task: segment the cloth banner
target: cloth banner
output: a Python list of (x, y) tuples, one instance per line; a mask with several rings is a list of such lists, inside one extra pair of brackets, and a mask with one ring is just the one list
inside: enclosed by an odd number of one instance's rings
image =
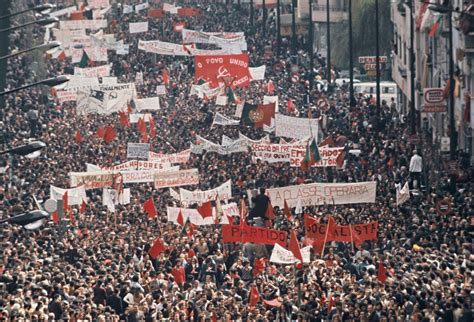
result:
[(302, 143), (292, 144), (282, 144), (260, 143), (249, 144), (255, 160), (260, 160), (270, 163), (285, 162), (290, 162), (293, 149), (305, 149), (306, 145)]
[(306, 139), (313, 136), (317, 139), (319, 127), (319, 119), (313, 119), (292, 117), (280, 114), (276, 114), (275, 117), (276, 136), (281, 137), (285, 137), (299, 139)]
[[(337, 148), (323, 147), (318, 148), (321, 160), (316, 162), (312, 167), (333, 167), (337, 166), (337, 157), (344, 151), (344, 147)], [(306, 155), (306, 145), (295, 147), (291, 148), (290, 153), (290, 167), (301, 167), (301, 161), (303, 161)]]
[(246, 42), (244, 37), (228, 38), (229, 39), (218, 37), (213, 35), (209, 37), (209, 42), (216, 45), (221, 48), (228, 48), (238, 52), (247, 51), (247, 42)]
[(100, 66), (85, 68), (74, 67), (74, 75), (86, 77), (94, 77), (98, 78), (99, 77), (110, 76), (110, 72), (111, 66), (108, 64)]
[(125, 171), (148, 170), (162, 170), (173, 169), (170, 163), (157, 162), (151, 161), (131, 160), (117, 165), (101, 167), (93, 164), (86, 163), (87, 172), (104, 171), (116, 171), (120, 172)]
[(177, 14), (177, 11), (180, 7), (175, 6), (174, 4), (164, 3), (163, 4), (163, 10), (172, 14)]
[(71, 172), (69, 173), (71, 185), (72, 187), (83, 186), (84, 189), (93, 189), (100, 188), (111, 187), (115, 181), (115, 179), (119, 179), (113, 172), (107, 171), (101, 171), (99, 172)]
[(261, 65), (263, 66), (255, 67), (249, 67), (249, 72), (251, 76), (251, 80), (254, 81), (260, 80), (264, 80), (265, 78), (266, 65)]
[(219, 199), (225, 201), (232, 198), (231, 180), (230, 179), (218, 187), (208, 190), (197, 190), (191, 191), (181, 188), (179, 193), (180, 199), (182, 203), (187, 205), (196, 203), (201, 204), (207, 201), (215, 200), (218, 195)]
[[(366, 224), (342, 225), (336, 225), (336, 226), (332, 234), (328, 232), (327, 241), (349, 242), (353, 241), (359, 244), (363, 241), (368, 240), (377, 240), (378, 226), (377, 220)], [(305, 220), (305, 232), (306, 238), (318, 242), (324, 242), (326, 235), (327, 224), (320, 224), (314, 221)], [(351, 232), (351, 227), (352, 229), (352, 235)]]
[(59, 25), (60, 29), (64, 30), (81, 29), (85, 29), (96, 30), (107, 27), (107, 20), (103, 19), (99, 19), (101, 20), (60, 20)]
[(407, 181), (401, 190), (399, 184), (396, 188), (396, 202), (397, 206), (401, 205), (410, 199), (410, 194), (408, 182)]
[[(201, 214), (195, 209), (184, 208), (174, 207), (167, 207), (167, 217), (169, 222), (177, 223), (177, 218), (181, 210), (182, 215), (185, 223), (188, 219), (192, 224), (200, 226), (201, 225), (211, 225), (215, 224), (216, 212), (216, 207), (213, 208), (213, 216), (211, 217), (202, 218)], [(219, 224), (225, 225), (229, 224), (228, 217), (240, 216), (240, 212), (236, 203), (230, 203), (228, 204), (223, 204), (222, 207), (223, 215), (220, 220)]]
[(119, 84), (118, 83), (118, 79), (117, 77), (107, 76), (106, 77), (102, 77), (102, 84), (111, 85)]
[(211, 98), (215, 97), (219, 95), (224, 94), (224, 84), (221, 85), (213, 88), (212, 89), (209, 82), (203, 84), (199, 85), (191, 85), (191, 88), (190, 95), (197, 95), (199, 98), (204, 99), (204, 97)]
[(220, 95), (216, 97), (216, 105), (222, 106), (226, 106), (227, 105), (228, 97), (223, 95)]
[(183, 186), (188, 185), (194, 185), (199, 184), (199, 176), (198, 169), (194, 168), (194, 169), (183, 170), (177, 171), (172, 171), (160, 173), (155, 175), (154, 185), (156, 189), (171, 187)]
[(279, 244), (286, 247), (288, 234), (286, 231), (282, 231), (253, 226), (235, 225), (222, 225), (222, 239), (223, 243), (248, 243), (265, 244), (270, 245)]
[(93, 46), (86, 46), (82, 48), (72, 48), (68, 51), (65, 51), (70, 53), (72, 63), (79, 63), (81, 60), (83, 56), (84, 51), (85, 51), (90, 61), (97, 62), (107, 62), (108, 60), (107, 48), (103, 47)]
[(105, 8), (109, 6), (109, 0), (88, 0), (87, 2), (87, 6), (90, 8), (97, 9)]
[(279, 113), (279, 99), (278, 95), (270, 96), (264, 95), (263, 102), (263, 104), (266, 104), (275, 103), (275, 113)]
[(150, 148), (150, 144), (148, 143), (127, 143), (127, 158), (132, 159), (139, 159), (148, 160), (148, 156)]
[(174, 199), (180, 201), (180, 196), (178, 192), (174, 189), (173, 188), (169, 188), (170, 192), (170, 196)]
[(154, 182), (157, 175), (165, 174), (169, 172), (178, 172), (180, 167), (170, 167), (170, 168), (159, 170), (150, 170), (124, 171), (119, 173), (123, 179), (123, 183), (149, 183)]
[(137, 4), (133, 7), (135, 7), (135, 12), (138, 13), (143, 10), (149, 8), (150, 6), (148, 2), (143, 2), (145, 3)]
[(147, 32), (148, 30), (148, 21), (144, 22), (139, 22), (129, 23), (129, 33), (131, 34), (136, 33), (140, 33)]
[(230, 126), (239, 125), (240, 123), (240, 121), (238, 120), (234, 120), (218, 112), (216, 112), (212, 125)]
[(150, 161), (161, 162), (161, 163), (165, 162), (173, 164), (184, 164), (188, 162), (190, 157), (191, 151), (192, 150), (188, 149), (177, 153), (169, 154), (164, 154), (152, 152), (150, 151), (148, 156), (148, 160)]
[(339, 205), (344, 204), (375, 203), (376, 191), (376, 181), (369, 182), (347, 183), (315, 183), (298, 185), (267, 189), (267, 195), (269, 196), (273, 206), (283, 207), (285, 199), (289, 207), (295, 207), (300, 199), (301, 201), (301, 206), (305, 206), (331, 204)]
[(104, 188), (103, 191), (102, 200), (102, 204), (107, 207), (110, 212), (115, 212), (115, 205), (121, 204), (123, 205), (130, 204), (130, 189), (123, 189), (122, 193), (119, 194), (117, 190)]
[[(275, 244), (271, 255), (269, 261), (273, 263), (280, 264), (294, 264), (300, 261), (295, 257), (291, 251), (283, 247), (278, 244)], [(303, 263), (310, 263), (310, 254), (312, 246), (307, 246), (300, 249), (303, 259)]]
[(157, 85), (156, 90), (156, 95), (158, 96), (162, 95), (166, 95), (166, 86), (164, 85)]
[(145, 123), (147, 123), (152, 119), (152, 115), (149, 113), (144, 113), (146, 114), (140, 113), (131, 113), (133, 114), (129, 114), (129, 120), (131, 124), (138, 123), (138, 122), (141, 117), (143, 119)]
[(196, 49), (194, 45), (179, 44), (167, 42), (156, 40), (147, 41), (139, 40), (138, 45), (138, 49), (143, 51), (157, 54), (161, 55), (182, 56), (210, 55), (220, 54), (222, 55), (229, 54), (236, 54), (234, 47), (228, 47), (220, 49), (208, 50), (200, 49)]
[(149, 98), (136, 99), (134, 100), (136, 107), (137, 111), (148, 110), (160, 110), (160, 105), (159, 98), (157, 97), (147, 97)]
[(68, 205), (81, 205), (83, 201), (87, 200), (85, 188), (82, 186), (70, 189), (64, 189), (50, 185), (50, 198), (54, 200), (62, 200), (64, 195), (67, 190), (68, 196)]
[(247, 53), (241, 53), (243, 54), (223, 55), (203, 55), (195, 56), (195, 81), (203, 80), (211, 82), (211, 86), (218, 86), (218, 82), (223, 82), (229, 78), (233, 87), (248, 87), (250, 80), (250, 76), (248, 68), (248, 64), (249, 58)]
[(128, 104), (136, 94), (135, 85), (134, 83), (125, 83), (121, 84), (116, 84), (112, 85), (102, 84), (87, 91), (78, 91), (76, 111), (78, 115), (84, 115), (92, 113), (103, 114), (110, 114), (116, 112), (128, 110)]
[(237, 40), (240, 41), (245, 40), (244, 32), (204, 32), (192, 30), (184, 28), (182, 31), (182, 37), (183, 43), (196, 43), (209, 44), (214, 43), (217, 39), (233, 41)]

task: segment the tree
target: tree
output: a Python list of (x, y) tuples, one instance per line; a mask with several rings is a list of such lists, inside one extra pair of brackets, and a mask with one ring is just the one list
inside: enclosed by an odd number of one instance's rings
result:
[[(354, 66), (358, 66), (357, 56), (374, 56), (375, 54), (375, 0), (352, 0), (353, 36), (353, 48)], [(337, 67), (345, 69), (349, 68), (349, 54), (348, 50), (349, 36), (348, 19), (334, 25), (332, 29), (331, 36), (333, 40), (331, 46), (331, 54)], [(390, 1), (379, 0), (379, 37), (380, 55), (384, 55), (389, 56), (391, 49), (391, 44), (393, 37), (393, 27), (390, 15)]]

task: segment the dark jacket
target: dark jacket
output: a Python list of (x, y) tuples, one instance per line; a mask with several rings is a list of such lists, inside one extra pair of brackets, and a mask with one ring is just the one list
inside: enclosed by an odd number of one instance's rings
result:
[(252, 202), (254, 203), (254, 206), (251, 210), (249, 215), (249, 219), (251, 219), (259, 217), (264, 219), (266, 218), (265, 214), (269, 203), (270, 203), (270, 201), (269, 197), (263, 194), (256, 195), (258, 196), (252, 198)]

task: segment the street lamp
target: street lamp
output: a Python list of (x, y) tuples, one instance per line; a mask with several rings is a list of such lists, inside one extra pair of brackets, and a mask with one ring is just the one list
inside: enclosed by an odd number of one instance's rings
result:
[(0, 220), (0, 224), (6, 223), (20, 225), (27, 229), (31, 230), (39, 228), (44, 222), (44, 220), (50, 216), (49, 213), (43, 210), (34, 210), (29, 212), (21, 214), (15, 216)]
[(61, 43), (57, 41), (53, 41), (51, 42), (45, 43), (31, 48), (19, 51), (0, 57), (0, 60), (8, 59), (9, 58), (23, 54), (31, 51), (38, 50), (47, 51), (54, 48), (61, 46)]
[(46, 85), (50, 87), (53, 87), (67, 82), (71, 79), (67, 76), (63, 75), (62, 76), (58, 76), (46, 79), (30, 84), (29, 84), (16, 88), (2, 92), (0, 92), (0, 96), (2, 96), (28, 88), (39, 85)]
[(1, 16), (0, 15), (0, 20), (8, 18), (14, 16), (31, 11), (35, 11), (40, 13), (42, 14), (46, 14), (50, 12), (57, 7), (55, 5), (47, 3), (45, 4), (37, 5), (37, 6), (20, 11), (13, 13)]
[(59, 22), (59, 19), (55, 17), (48, 17), (39, 20), (31, 21), (27, 23), (21, 25), (9, 27), (10, 28), (1, 29), (0, 32), (5, 32), (18, 29), (21, 28), (34, 24), (38, 24), (42, 26), (45, 26), (50, 24)]
[(16, 147), (0, 152), (0, 155), (5, 154), (11, 154), (16, 155), (25, 156), (40, 150), (46, 147), (45, 143), (41, 141), (35, 141), (28, 144)]
[(354, 75), (353, 70), (354, 72), (353, 59), (353, 46), (352, 42), (353, 42), (352, 20), (352, 0), (349, 0), (348, 6), (349, 32), (349, 75), (350, 81), (349, 94), (350, 98), (349, 102), (351, 107), (355, 107), (356, 104), (354, 96)]

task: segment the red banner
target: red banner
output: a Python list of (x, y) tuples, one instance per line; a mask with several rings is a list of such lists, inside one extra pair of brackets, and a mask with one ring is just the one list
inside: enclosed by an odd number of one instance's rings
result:
[(148, 11), (148, 17), (161, 18), (165, 16), (165, 14), (164, 10), (160, 9), (158, 9), (150, 8)]
[(197, 16), (201, 15), (201, 10), (196, 8), (179, 8), (177, 11), (178, 16), (182, 16), (180, 17), (187, 16)]
[(195, 78), (196, 82), (202, 79), (211, 82), (211, 86), (215, 87), (218, 86), (218, 82), (229, 84), (233, 87), (245, 87), (249, 86), (250, 80), (250, 74), (248, 68), (248, 64), (249, 58), (247, 53), (241, 53), (243, 54), (227, 55), (201, 55), (195, 56)]
[[(357, 245), (366, 240), (377, 240), (378, 224), (377, 220), (366, 224), (344, 225), (337, 225), (332, 232), (328, 233), (327, 241), (349, 242), (354, 241)], [(305, 232), (306, 238), (316, 241), (324, 241), (326, 234), (327, 224), (320, 224), (315, 220), (310, 217), (305, 217)], [(352, 229), (352, 235), (351, 232), (351, 227)]]
[(283, 231), (276, 230), (252, 226), (228, 225), (222, 225), (222, 238), (224, 243), (232, 243), (241, 242), (243, 243), (250, 242), (258, 244), (264, 244), (273, 245), (276, 243), (286, 248), (287, 240), (287, 232)]

